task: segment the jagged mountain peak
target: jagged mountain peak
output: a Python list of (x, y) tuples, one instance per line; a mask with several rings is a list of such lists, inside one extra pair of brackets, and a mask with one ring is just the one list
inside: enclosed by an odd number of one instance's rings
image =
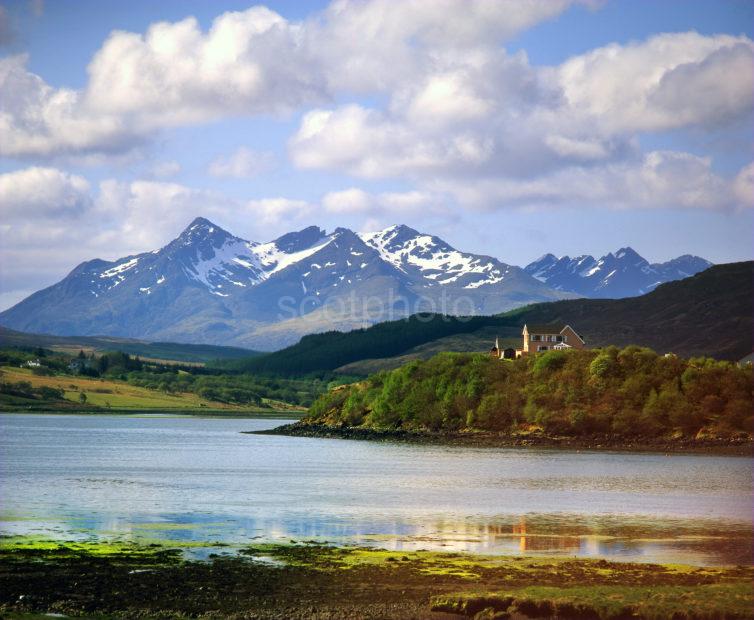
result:
[(568, 256), (564, 256), (559, 258), (551, 253), (545, 253), (534, 261), (533, 263), (545, 264), (543, 263), (553, 263), (563, 259), (568, 259)]
[(621, 248), (613, 255), (618, 260), (631, 263), (637, 266), (650, 264), (632, 248), (629, 246)]
[(558, 290), (574, 292), (589, 297), (613, 297), (617, 298), (640, 295), (653, 289), (660, 284), (692, 275), (709, 267), (711, 263), (698, 257), (687, 255), (667, 262), (652, 265), (629, 245), (621, 248), (614, 253), (610, 252), (596, 260), (590, 255), (584, 255), (573, 258), (566, 256), (554, 261), (551, 254), (547, 254), (526, 266), (524, 270), (540, 281)]
[(200, 237), (210, 235), (219, 235), (234, 236), (221, 227), (207, 219), (203, 217), (197, 217), (185, 228), (179, 236), (179, 238), (194, 237)]
[(298, 231), (296, 231), (285, 234), (278, 238), (272, 243), (281, 251), (287, 253), (294, 253), (308, 248), (327, 237), (326, 231), (316, 226), (310, 226)]

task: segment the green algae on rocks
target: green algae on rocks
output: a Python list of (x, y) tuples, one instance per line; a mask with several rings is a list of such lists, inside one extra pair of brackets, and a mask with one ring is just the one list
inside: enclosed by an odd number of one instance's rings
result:
[(685, 606), (682, 617), (750, 618), (741, 610), (754, 608), (750, 584), (754, 578), (753, 567), (697, 567), (613, 562), (561, 557), (511, 557), (423, 551), (406, 552), (351, 546), (342, 547), (315, 542), (254, 544), (235, 554), (218, 554), (203, 562), (184, 558), (179, 550), (156, 545), (143, 547), (126, 543), (5, 540), (0, 543), (0, 615), (54, 613), (86, 617), (239, 618), (447, 618), (447, 613), (501, 617), (514, 611), (521, 617), (579, 610), (587, 617), (606, 618), (631, 611), (632, 617), (666, 617)]

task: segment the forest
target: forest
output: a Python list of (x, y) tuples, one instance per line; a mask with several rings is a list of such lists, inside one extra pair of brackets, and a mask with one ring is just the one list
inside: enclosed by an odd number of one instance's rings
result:
[(707, 432), (726, 436), (752, 432), (752, 368), (706, 358), (682, 359), (673, 355), (660, 355), (647, 348), (630, 346), (620, 349), (553, 351), (509, 361), (478, 354), (442, 353), (426, 361), (415, 361), (393, 371), (378, 373), (361, 382), (342, 386), (317, 399), (305, 421), (336, 426), (360, 426), (365, 428), (440, 431), (477, 430), (507, 432), (524, 428), (541, 429), (546, 433), (577, 436), (605, 433), (621, 436), (696, 435)]

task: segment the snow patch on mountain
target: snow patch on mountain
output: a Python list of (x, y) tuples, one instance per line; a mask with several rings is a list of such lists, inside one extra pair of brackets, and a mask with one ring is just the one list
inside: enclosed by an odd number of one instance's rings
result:
[[(302, 261), (316, 253), (328, 245), (332, 240), (332, 236), (328, 236), (322, 241), (316, 245), (305, 249), (293, 252), (286, 252), (282, 250), (273, 242), (257, 245), (254, 251), (264, 271), (265, 280), (273, 274), (283, 270), (290, 266)], [(319, 265), (312, 264), (312, 267), (319, 267)]]
[(419, 271), (424, 278), (443, 285), (451, 284), (466, 276), (478, 276), (476, 280), (465, 285), (464, 288), (474, 289), (483, 285), (501, 282), (509, 271), (509, 267), (491, 258), (461, 252), (449, 246), (436, 237), (419, 233), (405, 226), (392, 226), (380, 231), (374, 232), (359, 233), (359, 237), (368, 245), (377, 250), (381, 258), (403, 272), (408, 273), (413, 270)]
[(116, 276), (120, 275), (124, 272), (134, 268), (139, 262), (139, 258), (137, 257), (126, 261), (100, 273), (99, 276), (101, 278), (112, 278)]
[[(212, 292), (222, 287), (222, 280), (244, 288), (247, 284), (252, 285), (259, 283), (261, 270), (258, 259), (253, 251), (254, 247), (251, 243), (236, 238), (232, 238), (219, 248), (213, 248), (213, 255), (209, 258), (199, 260), (186, 265), (186, 272), (189, 277), (203, 284)], [(236, 266), (242, 266), (247, 273), (245, 278), (246, 282), (235, 278), (239, 277)]]

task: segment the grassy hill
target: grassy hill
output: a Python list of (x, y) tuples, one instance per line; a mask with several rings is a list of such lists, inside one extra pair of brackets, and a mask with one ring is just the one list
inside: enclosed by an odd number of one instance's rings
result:
[(11, 347), (40, 347), (71, 354), (75, 354), (82, 350), (89, 354), (115, 350), (153, 360), (198, 363), (206, 363), (218, 360), (227, 360), (253, 357), (262, 353), (243, 348), (200, 344), (189, 344), (162, 342), (148, 342), (132, 339), (101, 336), (97, 337), (77, 336), (69, 337), (19, 332), (0, 326), (0, 348)]
[(579, 299), (531, 305), (501, 315), (484, 317), (451, 317), (436, 315), (415, 315), (408, 319), (378, 324), (369, 328), (346, 332), (331, 332), (306, 336), (298, 344), (265, 356), (240, 362), (239, 366), (248, 371), (290, 374), (335, 370), (354, 375), (366, 375), (378, 370), (394, 368), (412, 359), (426, 359), (440, 351), (484, 351), (498, 335), (507, 343), (519, 342), (523, 324), (562, 321), (572, 324), (585, 338), (590, 347), (638, 345), (649, 347), (659, 352), (672, 352), (684, 357), (704, 355), (720, 359), (737, 360), (753, 351), (752, 334), (754, 330), (754, 261), (714, 266), (690, 278), (661, 285), (655, 291), (639, 297), (614, 300)]

